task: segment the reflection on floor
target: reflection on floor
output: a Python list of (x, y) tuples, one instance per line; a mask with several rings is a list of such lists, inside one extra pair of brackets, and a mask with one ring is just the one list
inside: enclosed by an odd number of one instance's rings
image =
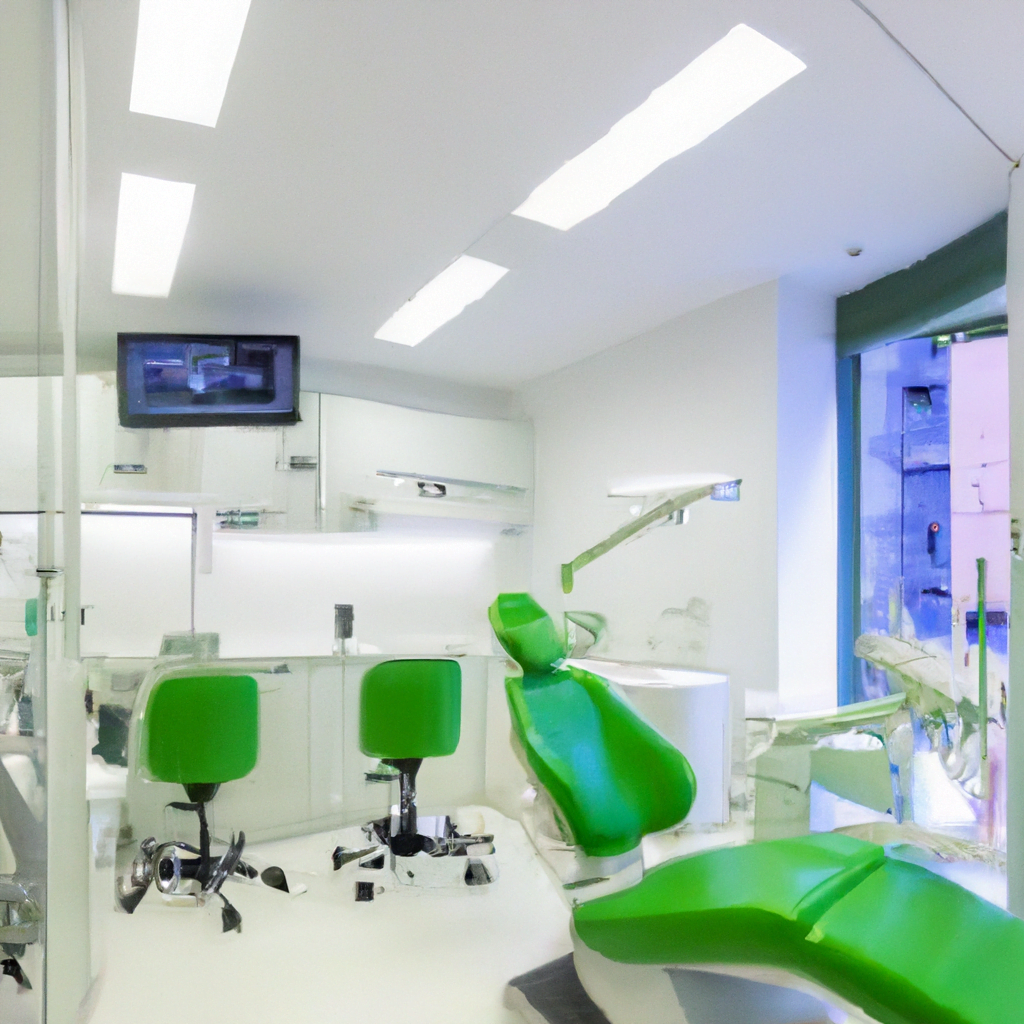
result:
[(355, 863), (333, 872), (330, 855), (336, 845), (362, 846), (359, 829), (347, 829), (252, 846), (245, 851), (258, 868), (274, 862), (284, 867), (293, 888), (305, 885), (308, 891), (294, 896), (244, 882), (229, 886), (229, 897), (244, 916), (243, 934), (222, 933), (219, 905), (201, 909), (168, 907), (152, 889), (132, 917), (113, 912), (101, 915), (101, 975), (91, 1024), (122, 1024), (133, 1019), (152, 1024), (229, 1020), (242, 1024), (316, 1024), (329, 1021), (415, 1020), (419, 1024), (450, 1024), (453, 1020), (481, 1024), (521, 1024), (521, 1017), (501, 1004), (508, 980), (570, 952), (569, 914), (520, 825), (487, 808), (478, 808), (496, 843), (501, 874), (495, 884), (446, 892), (391, 887), (369, 903), (354, 902)]
[[(43, 989), (43, 975), (41, 949), (39, 943), (27, 947), (25, 952), (17, 958), (25, 976), (33, 986), (31, 990), (18, 985), (12, 977), (0, 975), (0, 1023), (5, 1024), (37, 1024), (42, 1019), (41, 1010), (41, 1002)], [(0, 959), (6, 958), (7, 953), (0, 953)]]

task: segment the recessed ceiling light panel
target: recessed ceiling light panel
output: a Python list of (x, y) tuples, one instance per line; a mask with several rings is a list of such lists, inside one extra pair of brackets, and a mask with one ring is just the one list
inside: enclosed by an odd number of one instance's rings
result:
[(140, 0), (134, 69), (129, 109), (135, 112), (214, 127), (218, 118), (250, 5), (250, 0)]
[(608, 206), (611, 202), (665, 162), (696, 145), (804, 69), (806, 65), (787, 50), (741, 23), (651, 94), (648, 99), (613, 125), (607, 134), (563, 166), (542, 183), (514, 213), (565, 231)]
[(410, 346), (417, 345), (445, 323), (459, 315), (469, 304), (481, 298), (507, 273), (508, 269), (487, 261), (463, 254), (422, 288), (395, 313), (385, 323), (375, 334), (375, 338)]
[(122, 294), (165, 298), (169, 293), (190, 215), (195, 188), (194, 184), (123, 173), (121, 177), (111, 291)]

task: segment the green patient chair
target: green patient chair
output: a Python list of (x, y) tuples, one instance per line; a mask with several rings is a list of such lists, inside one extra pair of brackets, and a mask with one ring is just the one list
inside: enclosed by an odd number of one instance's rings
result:
[(259, 748), (259, 695), (256, 680), (247, 674), (206, 674), (193, 676), (181, 675), (159, 678), (139, 698), (141, 713), (133, 724), (138, 771), (150, 780), (182, 784), (189, 802), (171, 802), (170, 807), (196, 813), (199, 820), (199, 848), (177, 840), (158, 845), (154, 836), (143, 840), (129, 878), (118, 878), (118, 900), (123, 910), (132, 913), (153, 881), (165, 896), (192, 896), (200, 906), (216, 895), (223, 901), (223, 930), (240, 929), (242, 918), (220, 891), (226, 878), (236, 872), (255, 878), (255, 871), (239, 860), (246, 840), (242, 831), (220, 858), (213, 858), (206, 809), (222, 783), (246, 777), (257, 764)]
[[(618, 964), (705, 967), (741, 975), (784, 976), (808, 983), (808, 989), (882, 1024), (1003, 1024), (1024, 1020), (1024, 922), (920, 866), (887, 858), (884, 848), (840, 834), (829, 833), (714, 850), (668, 862), (645, 874), (639, 884), (574, 905), (573, 923), (578, 941), (588, 950)], [(695, 794), (694, 778), (684, 757), (647, 724), (597, 675), (562, 665), (565, 652), (553, 621), (528, 594), (501, 594), (488, 612), (501, 645), (523, 670), (505, 681), (513, 729), (533, 773), (555, 803), (564, 828), (588, 857), (614, 856), (635, 847), (643, 835), (681, 822)]]
[[(363, 754), (381, 759), (384, 765), (398, 772), (400, 783), (400, 802), (397, 831), (392, 825), (390, 816), (374, 824), (377, 836), (397, 856), (413, 856), (423, 851), (425, 837), (418, 832), (416, 808), (416, 777), (424, 758), (447, 756), (455, 752), (460, 738), (461, 716), (461, 669), (456, 661), (436, 659), (402, 659), (382, 662), (369, 669), (363, 677), (360, 694), (360, 748)], [(389, 773), (370, 773), (370, 781), (390, 781)]]

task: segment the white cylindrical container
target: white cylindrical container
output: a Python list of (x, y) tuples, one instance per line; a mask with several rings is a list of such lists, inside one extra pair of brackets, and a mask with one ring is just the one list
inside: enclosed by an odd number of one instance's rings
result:
[(684, 754), (691, 765), (697, 780), (697, 797), (686, 821), (693, 824), (727, 823), (729, 819), (729, 795), (731, 772), (731, 727), (729, 678), (725, 674), (687, 669), (579, 658), (569, 663), (607, 679), (617, 685), (642, 716)]

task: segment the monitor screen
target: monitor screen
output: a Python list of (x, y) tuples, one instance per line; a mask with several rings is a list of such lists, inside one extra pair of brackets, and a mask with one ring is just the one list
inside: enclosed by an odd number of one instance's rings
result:
[(292, 336), (139, 334), (118, 334), (118, 388), (120, 425), (127, 427), (141, 427), (294, 424), (298, 418), (299, 376), (299, 338)]

